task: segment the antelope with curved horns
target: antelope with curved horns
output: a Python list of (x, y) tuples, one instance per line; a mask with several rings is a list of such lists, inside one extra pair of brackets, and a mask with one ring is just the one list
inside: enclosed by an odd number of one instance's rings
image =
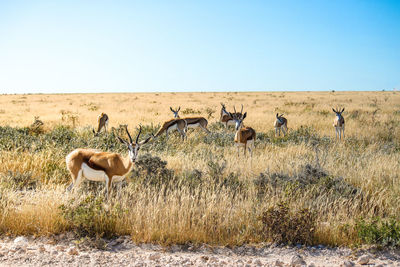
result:
[(279, 115), (279, 113), (277, 113), (276, 116), (276, 121), (274, 122), (275, 132), (275, 136), (280, 136), (281, 130), (282, 130), (284, 136), (286, 135), (287, 131), (287, 119), (283, 117), (284, 114)]
[[(229, 124), (234, 125), (235, 125), (235, 121), (233, 117), (232, 118), (232, 114), (237, 115), (235, 116), (240, 117), (243, 115), (240, 113), (231, 113), (227, 111), (225, 105), (222, 103), (220, 103), (222, 107), (221, 108), (221, 113), (220, 122), (225, 123), (225, 127), (227, 128)], [(243, 110), (243, 106), (242, 104), (242, 108)]]
[(97, 133), (94, 129), (92, 129), (94, 136), (97, 136), (100, 132), (103, 127), (106, 133), (107, 133), (108, 124), (109, 122), (109, 118), (107, 114), (103, 113), (101, 113), (98, 117), (97, 121), (98, 123)]
[(139, 137), (143, 128), (140, 126), (138, 135), (137, 136), (135, 142), (133, 142), (130, 134), (126, 127), (126, 132), (129, 138), (129, 142), (118, 136), (119, 141), (127, 146), (129, 152), (127, 156), (124, 157), (117, 153), (107, 152), (102, 152), (97, 150), (80, 148), (74, 150), (66, 156), (66, 164), (72, 178), (72, 183), (68, 188), (69, 192), (73, 187), (79, 186), (79, 185), (85, 177), (87, 180), (105, 182), (106, 184), (106, 192), (108, 198), (113, 182), (119, 182), (125, 179), (126, 175), (131, 171), (137, 158), (140, 147), (145, 144), (150, 140), (151, 136), (140, 142), (139, 141)]
[(238, 114), (242, 114), (243, 110), (243, 104), (241, 113), (237, 113), (235, 107), (234, 108), (235, 113), (230, 113), (235, 122), (235, 126), (236, 132), (234, 142), (235, 142), (237, 147), (238, 155), (239, 157), (239, 149), (241, 146), (244, 147), (244, 155), (246, 155), (246, 149), (247, 147), (252, 156), (255, 145), (254, 143), (256, 139), (256, 133), (254, 129), (250, 127), (247, 127), (243, 125), (243, 121), (246, 117), (247, 116), (247, 112), (240, 116), (235, 115)]
[[(184, 117), (186, 118), (181, 118), (186, 121), (187, 127), (185, 128), (186, 132), (188, 128), (199, 128), (203, 130), (207, 133), (211, 133), (210, 132), (207, 127), (208, 123), (207, 119), (206, 119), (203, 117)], [(174, 118), (180, 119), (179, 118), (181, 117), (179, 115), (180, 107), (176, 110), (172, 109), (172, 107), (170, 107), (171, 110), (174, 114)]]
[(332, 108), (333, 112), (336, 114), (333, 125), (335, 127), (336, 137), (337, 139), (338, 137), (340, 141), (342, 139), (342, 135), (343, 133), (343, 138), (345, 138), (344, 129), (345, 131), (345, 121), (342, 115), (344, 108), (341, 110)]

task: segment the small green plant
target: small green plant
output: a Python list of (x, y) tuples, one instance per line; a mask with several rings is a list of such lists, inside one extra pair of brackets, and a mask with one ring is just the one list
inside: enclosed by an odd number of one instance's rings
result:
[(370, 244), (374, 244), (386, 246), (400, 246), (400, 221), (396, 220), (395, 218), (391, 218), (387, 220), (384, 220), (378, 217), (377, 217), (370, 220), (360, 219), (357, 221), (355, 227), (359, 238), (364, 242)]
[(213, 114), (217, 111), (211, 108), (207, 107), (205, 110), (206, 115), (207, 113), (207, 118), (210, 119), (214, 117)]
[(191, 108), (187, 108), (183, 110), (182, 113), (183, 114), (187, 115), (188, 114), (201, 114), (201, 111), (199, 110), (195, 110)]

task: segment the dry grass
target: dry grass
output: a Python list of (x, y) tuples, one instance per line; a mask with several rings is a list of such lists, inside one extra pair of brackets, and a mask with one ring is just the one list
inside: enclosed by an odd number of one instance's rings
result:
[[(398, 196), (400, 192), (400, 94), (392, 92), (256, 92), (252, 93), (173, 93), (33, 95), (0, 95), (0, 126), (28, 127), (37, 115), (44, 123), (45, 131), (29, 141), (23, 149), (9, 145), (15, 141), (2, 136), (0, 144), (0, 232), (11, 234), (35, 234), (42, 235), (80, 229), (88, 223), (85, 213), (91, 206), (80, 210), (82, 217), (67, 218), (59, 207), (63, 205), (70, 210), (77, 209), (84, 199), (94, 194), (99, 203), (92, 202), (96, 223), (89, 228), (99, 234), (131, 234), (135, 241), (169, 243), (202, 242), (212, 244), (238, 245), (244, 243), (258, 243), (266, 240), (260, 218), (267, 209), (285, 200), (292, 210), (307, 208), (318, 215), (314, 239), (316, 243), (353, 245), (361, 242), (356, 232), (355, 223), (359, 218), (388, 218), (400, 216), (400, 202)], [(192, 109), (207, 117), (210, 110), (215, 111), (209, 121), (213, 128), (219, 118), (220, 102), (224, 102), (230, 110), (243, 104), (248, 114), (245, 123), (257, 131), (259, 138), (253, 158), (237, 157), (236, 148), (210, 140), (201, 132), (191, 132), (187, 142), (180, 144), (177, 137), (173, 137), (164, 144), (162, 139), (148, 146), (142, 153), (148, 152), (168, 162), (167, 168), (174, 171), (174, 180), (161, 183), (158, 187), (136, 181), (125, 187), (107, 204), (99, 200), (101, 187), (92, 189), (89, 185), (75, 194), (64, 193), (69, 176), (65, 169), (64, 158), (67, 152), (82, 142), (99, 147), (102, 139), (93, 140), (87, 126), (94, 127), (99, 112), (106, 112), (110, 118), (110, 126), (128, 124), (131, 131), (138, 124), (157, 125), (173, 116), (168, 106)], [(328, 175), (315, 183), (299, 187), (299, 181), (291, 181), (279, 187), (269, 183), (264, 191), (256, 182), (262, 172), (268, 177), (299, 177), (307, 163), (319, 168)], [(333, 124), (334, 115), (331, 107), (345, 107), (346, 142), (335, 142)], [(276, 112), (283, 112), (288, 119), (289, 137), (274, 139), (272, 130)], [(73, 125), (77, 140), (67, 142), (49, 137), (57, 125)], [(341, 178), (344, 184), (356, 188), (358, 193), (349, 195), (335, 189), (330, 183)], [(190, 184), (190, 174), (195, 170), (202, 172), (200, 184)], [(228, 130), (212, 130), (231, 143)], [(209, 166), (210, 162), (226, 166), (219, 172)], [(315, 164), (316, 148), (320, 166)]]

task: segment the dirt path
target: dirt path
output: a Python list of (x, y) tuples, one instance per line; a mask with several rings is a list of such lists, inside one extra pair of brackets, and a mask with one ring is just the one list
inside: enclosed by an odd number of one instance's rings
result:
[(112, 240), (105, 240), (101, 239), (96, 241), (90, 240), (77, 241), (67, 235), (63, 235), (52, 238), (35, 238), (30, 237), (0, 238), (0, 266), (359, 266), (364, 258), (369, 266), (400, 266), (400, 253), (393, 251), (375, 252), (371, 250), (367, 251), (353, 251), (347, 248), (337, 248), (329, 249), (322, 246), (301, 248), (302, 247), (286, 247), (266, 246), (259, 248), (248, 246), (244, 246), (231, 249), (223, 247), (209, 247), (204, 245), (199, 247), (185, 246), (174, 246), (166, 248), (157, 245), (145, 244), (137, 245), (133, 243), (129, 237), (122, 237)]

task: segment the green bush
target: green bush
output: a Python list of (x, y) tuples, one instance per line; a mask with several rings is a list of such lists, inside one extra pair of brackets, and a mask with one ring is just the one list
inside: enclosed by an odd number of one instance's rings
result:
[(90, 237), (101, 236), (112, 237), (116, 232), (116, 220), (123, 215), (123, 210), (119, 209), (119, 205), (112, 205), (108, 208), (105, 207), (104, 203), (104, 198), (101, 196), (95, 196), (91, 194), (80, 200), (73, 199), (70, 203), (62, 205), (59, 208), (64, 219), (69, 223), (70, 229), (75, 232), (78, 236), (92, 236)]
[(364, 219), (359, 219), (357, 222), (355, 227), (359, 238), (364, 242), (371, 244), (374, 244), (386, 246), (400, 246), (400, 222), (394, 218), (384, 220), (378, 217), (368, 221)]
[(139, 157), (135, 163), (135, 167), (132, 172), (131, 177), (134, 181), (148, 185), (157, 186), (167, 185), (173, 180), (174, 176), (174, 172), (166, 167), (167, 163), (166, 161), (162, 161), (159, 157), (155, 156), (154, 158), (151, 154), (146, 154)]
[(330, 192), (342, 197), (352, 197), (361, 191), (361, 190), (352, 185), (347, 183), (340, 177), (334, 177), (325, 172), (321, 167), (310, 164), (305, 164), (298, 172), (291, 175), (283, 173), (269, 173), (268, 171), (260, 173), (258, 177), (254, 179), (254, 185), (255, 185), (259, 195), (262, 196), (269, 192), (274, 192), (278, 190), (285, 191), (290, 190), (290, 193), (295, 193), (314, 188), (315, 197), (316, 197), (324, 193)]

